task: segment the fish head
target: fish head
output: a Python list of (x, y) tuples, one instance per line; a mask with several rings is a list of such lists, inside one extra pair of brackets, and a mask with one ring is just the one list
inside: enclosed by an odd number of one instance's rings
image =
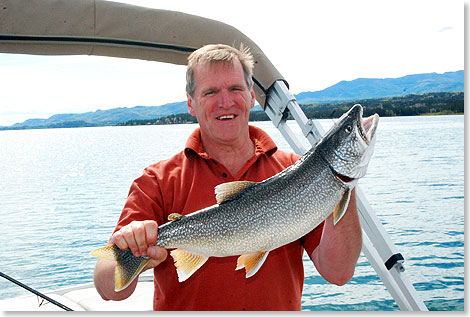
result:
[(367, 168), (374, 149), (376, 130), (379, 116), (376, 114), (366, 118), (362, 118), (363, 110), (362, 105), (356, 104), (347, 112), (340, 117), (340, 118), (321, 140), (319, 145), (321, 154), (337, 177), (345, 183), (350, 183), (355, 184), (359, 178), (366, 174)]

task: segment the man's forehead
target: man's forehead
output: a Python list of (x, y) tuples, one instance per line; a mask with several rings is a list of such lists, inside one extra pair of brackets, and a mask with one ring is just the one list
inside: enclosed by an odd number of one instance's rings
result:
[[(219, 61), (221, 62), (213, 63), (199, 64), (195, 67), (194, 71), (194, 75), (197, 80), (206, 79), (215, 73), (221, 73), (219, 72), (229, 71), (232, 78), (239, 78), (244, 80), (244, 75), (243, 68), (240, 62), (233, 64), (227, 61)], [(216, 79), (217, 77), (212, 78)]]
[(194, 70), (196, 72), (198, 71), (211, 69), (216, 68), (226, 68), (233, 69), (241, 67), (241, 62), (237, 59), (233, 60), (220, 60), (202, 61), (198, 63)]

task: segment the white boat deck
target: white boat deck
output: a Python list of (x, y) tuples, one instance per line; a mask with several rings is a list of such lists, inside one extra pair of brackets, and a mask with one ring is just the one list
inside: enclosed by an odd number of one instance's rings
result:
[[(146, 275), (140, 277), (136, 290), (130, 297), (122, 301), (107, 301), (103, 300), (96, 290), (93, 283), (89, 283), (58, 290), (44, 294), (75, 311), (151, 311), (153, 307), (153, 300), (154, 288), (152, 275)], [(5, 311), (64, 311), (63, 309), (35, 295), (23, 296), (4, 300), (0, 300), (0, 310)]]

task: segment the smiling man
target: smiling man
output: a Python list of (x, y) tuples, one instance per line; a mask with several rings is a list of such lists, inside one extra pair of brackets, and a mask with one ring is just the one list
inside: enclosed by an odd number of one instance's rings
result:
[[(236, 256), (222, 258), (212, 257), (186, 281), (180, 283), (172, 260), (167, 258), (167, 250), (155, 246), (158, 236), (158, 226), (168, 221), (168, 216), (173, 213), (188, 214), (216, 203), (214, 192), (215, 186), (226, 182), (244, 180), (259, 182), (273, 176), (295, 162), (300, 156), (279, 150), (273, 141), (264, 131), (248, 124), (250, 111), (255, 103), (252, 78), (253, 58), (248, 51), (235, 49), (225, 45), (207, 45), (195, 51), (188, 59), (187, 84), (188, 109), (192, 115), (197, 117), (199, 126), (189, 137), (184, 150), (169, 159), (155, 163), (144, 170), (143, 175), (135, 180), (131, 186), (127, 200), (115, 230), (109, 241), (122, 249), (130, 248), (135, 256), (149, 256), (152, 260), (147, 264), (146, 269), (154, 268), (155, 283), (154, 310), (300, 310), (304, 276), (302, 257), (305, 250), (322, 276), (327, 280), (338, 285), (344, 284), (351, 278), (362, 247), (362, 240), (354, 193), (351, 197), (348, 209), (341, 222), (334, 226), (331, 216), (311, 232), (300, 239), (271, 251), (259, 272), (247, 279), (244, 272), (235, 270)], [(94, 279), (97, 290), (104, 299), (121, 300), (131, 295), (135, 290), (137, 278), (125, 290), (114, 292), (114, 261), (99, 259), (96, 266)]]
[[(231, 62), (222, 62), (230, 57), (229, 53), (236, 54), (226, 50), (214, 50), (212, 46), (206, 46), (190, 57), (188, 66), (187, 87), (188, 107), (191, 114), (197, 117), (200, 126), (201, 138), (205, 151), (223, 164), (235, 176), (239, 170), (249, 158), (253, 156), (255, 149), (249, 133), (248, 124), (250, 111), (255, 105), (255, 96), (252, 86), (252, 78), (246, 78), (243, 66), (239, 59), (233, 57)], [(240, 59), (245, 62), (247, 69), (252, 69), (253, 63), (249, 56), (240, 55)], [(209, 62), (220, 59), (221, 62)]]

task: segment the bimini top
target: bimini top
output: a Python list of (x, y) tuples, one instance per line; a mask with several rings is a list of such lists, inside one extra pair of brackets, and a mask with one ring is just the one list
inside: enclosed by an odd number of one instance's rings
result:
[(0, 0), (0, 52), (5, 53), (49, 55), (89, 55), (108, 56), (149, 60), (186, 65), (189, 54), (196, 49), (207, 44), (226, 44), (239, 48), (241, 44), (249, 48), (255, 59), (254, 76), (256, 99), (264, 108), (267, 91), (275, 81), (284, 79), (257, 45), (241, 32), (226, 24), (213, 20), (179, 12), (147, 8), (101, 0)]

